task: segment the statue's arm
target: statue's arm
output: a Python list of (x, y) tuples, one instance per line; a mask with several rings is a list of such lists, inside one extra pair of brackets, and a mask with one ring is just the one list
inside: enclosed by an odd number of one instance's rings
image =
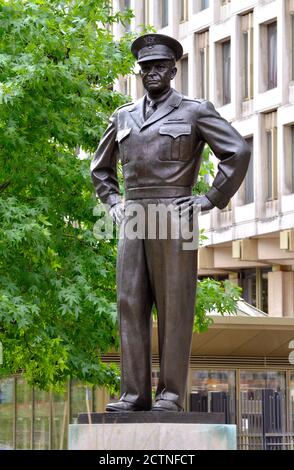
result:
[(246, 174), (250, 159), (251, 153), (250, 149), (243, 137), (232, 127), (230, 123), (220, 116), (220, 115), (215, 109), (212, 103), (208, 101), (203, 101), (199, 106), (197, 121), (197, 127), (201, 137), (211, 148), (215, 155), (220, 161), (218, 165), (218, 171), (216, 175), (211, 188), (206, 195), (213, 205), (221, 209), (225, 208), (240, 186)]
[(116, 140), (117, 129), (116, 126), (116, 114), (114, 113), (110, 118), (108, 127), (102, 137), (91, 164), (91, 175), (96, 192), (102, 202), (112, 207), (113, 206), (121, 202), (117, 172), (118, 150), (118, 146)]

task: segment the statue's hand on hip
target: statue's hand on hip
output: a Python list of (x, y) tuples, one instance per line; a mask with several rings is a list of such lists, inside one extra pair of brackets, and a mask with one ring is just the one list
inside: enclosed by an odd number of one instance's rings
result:
[(123, 220), (125, 213), (124, 203), (120, 202), (111, 207), (109, 211), (110, 216), (111, 216), (113, 221), (116, 225), (120, 226)]
[(201, 212), (208, 211), (214, 208), (214, 206), (206, 196), (205, 195), (203, 196), (192, 196), (177, 198), (174, 202), (175, 206), (176, 205), (175, 209), (177, 212), (178, 210), (181, 217), (187, 215), (189, 212), (189, 218), (191, 217), (195, 208), (195, 206), (200, 206), (200, 208)]

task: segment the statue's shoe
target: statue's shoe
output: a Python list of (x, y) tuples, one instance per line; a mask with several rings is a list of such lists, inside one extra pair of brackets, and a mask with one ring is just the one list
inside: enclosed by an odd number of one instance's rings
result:
[(118, 413), (125, 412), (145, 411), (147, 411), (146, 410), (139, 407), (135, 404), (133, 403), (120, 400), (120, 401), (107, 404), (106, 407), (106, 411), (109, 412), (120, 412)]
[(163, 411), (180, 412), (184, 410), (178, 405), (175, 402), (167, 400), (159, 399), (153, 405), (151, 411)]

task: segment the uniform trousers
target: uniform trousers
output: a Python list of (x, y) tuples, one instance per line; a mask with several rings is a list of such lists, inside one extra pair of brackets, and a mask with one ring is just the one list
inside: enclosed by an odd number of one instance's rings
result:
[[(152, 306), (155, 305), (157, 311), (159, 360), (160, 370), (155, 399), (172, 400), (182, 409), (184, 403), (193, 329), (197, 279), (197, 249), (183, 250), (183, 239), (181, 235), (175, 240), (169, 233), (166, 239), (161, 239), (158, 233), (158, 226), (163, 221), (157, 220), (157, 233), (155, 238), (148, 237), (146, 230), (144, 237), (131, 239), (127, 236), (121, 236), (129, 219), (127, 215), (122, 223), (117, 258), (117, 294), (121, 355), (121, 399), (135, 404), (142, 409), (150, 409), (152, 401), (152, 383), (151, 379), (152, 367)], [(148, 205), (153, 204), (166, 206), (171, 204), (172, 198), (157, 198), (126, 201), (126, 213), (130, 203), (139, 203), (144, 210), (145, 230), (149, 223)], [(169, 213), (168, 220), (172, 217)]]

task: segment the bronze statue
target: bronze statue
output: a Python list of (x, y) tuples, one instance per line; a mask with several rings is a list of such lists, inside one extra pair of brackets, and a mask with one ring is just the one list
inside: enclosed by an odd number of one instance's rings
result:
[[(175, 64), (183, 55), (182, 45), (172, 37), (156, 34), (146, 34), (133, 41), (132, 50), (141, 68), (141, 77), (147, 93), (143, 98), (118, 108), (110, 118), (110, 123), (102, 138), (91, 166), (92, 177), (98, 195), (103, 202), (111, 206), (110, 213), (119, 226), (125, 218), (125, 206), (119, 193), (116, 165), (119, 158), (122, 163), (126, 204), (136, 200), (146, 209), (149, 204), (172, 204), (182, 213), (191, 214), (195, 206), (201, 206), (201, 211), (208, 211), (214, 207), (225, 208), (245, 177), (250, 158), (250, 151), (244, 139), (226, 120), (222, 118), (209, 101), (189, 98), (172, 89), (170, 83), (177, 73)], [(119, 241), (117, 268), (117, 293), (121, 348), (121, 397), (118, 402), (107, 405), (106, 411), (123, 412), (148, 410), (161, 411), (183, 411), (193, 327), (197, 276), (197, 250), (188, 251), (182, 250), (182, 239), (132, 239), (124, 238)], [(190, 196), (198, 175), (202, 152), (207, 142), (220, 162), (212, 187), (203, 197)], [(154, 303), (157, 309), (158, 324), (160, 375), (154, 403), (151, 394), (151, 339), (152, 325), (151, 310)]]

